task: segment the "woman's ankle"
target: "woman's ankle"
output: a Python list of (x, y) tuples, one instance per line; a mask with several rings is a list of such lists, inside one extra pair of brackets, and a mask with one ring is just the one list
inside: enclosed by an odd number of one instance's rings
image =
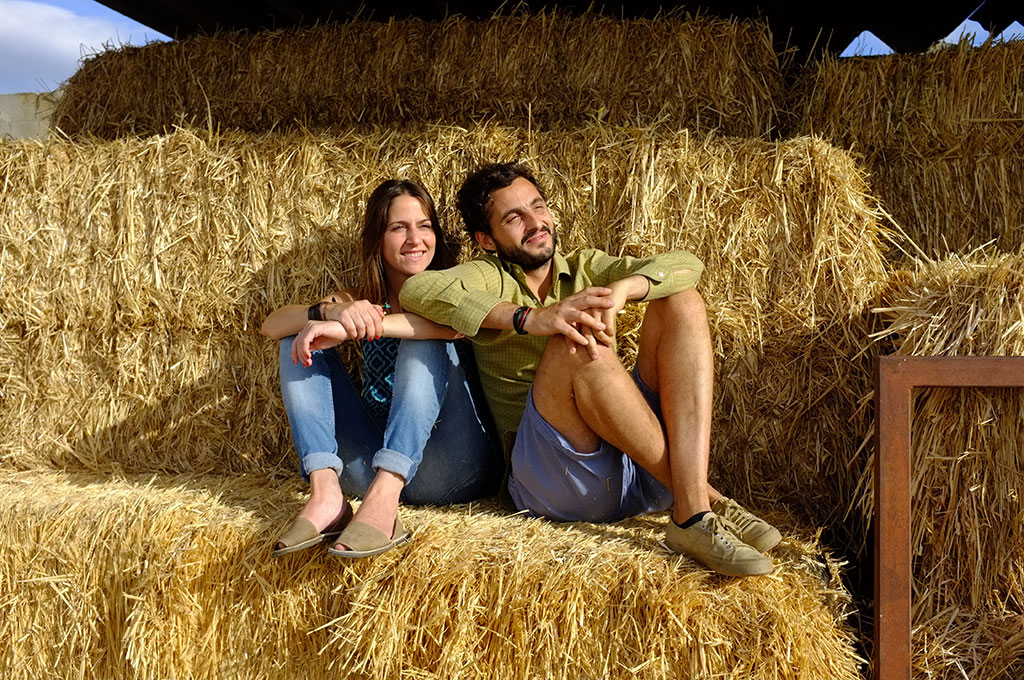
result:
[(309, 476), (310, 482), (310, 501), (329, 501), (343, 499), (344, 495), (341, 489), (337, 473), (333, 468), (325, 468), (312, 471)]

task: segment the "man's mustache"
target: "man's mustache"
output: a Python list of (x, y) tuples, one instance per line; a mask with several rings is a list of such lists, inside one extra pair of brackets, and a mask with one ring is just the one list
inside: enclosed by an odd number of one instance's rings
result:
[(521, 245), (525, 245), (525, 243), (539, 232), (544, 232), (553, 235), (551, 230), (545, 226), (532, 231), (528, 234), (524, 235), (521, 241)]

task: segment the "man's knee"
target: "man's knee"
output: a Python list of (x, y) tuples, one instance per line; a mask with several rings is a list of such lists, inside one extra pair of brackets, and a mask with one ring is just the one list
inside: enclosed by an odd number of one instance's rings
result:
[(538, 365), (533, 385), (535, 398), (538, 403), (547, 403), (549, 397), (555, 397), (564, 403), (564, 399), (572, 399), (577, 390), (592, 389), (595, 382), (600, 383), (610, 380), (614, 372), (626, 372), (614, 350), (604, 345), (598, 345), (595, 358), (590, 355), (589, 348), (577, 344), (574, 352), (570, 351), (570, 343), (562, 336), (552, 336)]
[(607, 367), (621, 367), (621, 363), (614, 348), (608, 346), (592, 340), (596, 344), (591, 346), (584, 346), (567, 340), (564, 336), (555, 335), (548, 342), (538, 368), (538, 375), (541, 371), (566, 373), (572, 376), (578, 375), (582, 371), (598, 370)]
[(705, 303), (700, 293), (695, 289), (691, 288), (669, 296), (652, 301), (648, 307), (648, 314), (653, 313), (660, 316), (671, 318), (677, 322), (700, 323), (707, 324), (707, 312)]

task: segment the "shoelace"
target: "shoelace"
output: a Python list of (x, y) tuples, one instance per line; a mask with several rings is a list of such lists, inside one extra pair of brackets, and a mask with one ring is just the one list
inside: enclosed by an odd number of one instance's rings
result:
[(723, 516), (719, 515), (725, 524), (732, 529), (734, 533), (738, 536), (747, 531), (750, 526), (755, 523), (755, 519), (748, 513), (742, 511), (738, 504), (731, 501), (725, 501), (726, 507), (733, 511), (733, 513), (738, 519), (727, 518)]
[(735, 547), (735, 544), (739, 541), (734, 530), (735, 524), (720, 515), (715, 514), (712, 518), (706, 521), (707, 528), (728, 547)]

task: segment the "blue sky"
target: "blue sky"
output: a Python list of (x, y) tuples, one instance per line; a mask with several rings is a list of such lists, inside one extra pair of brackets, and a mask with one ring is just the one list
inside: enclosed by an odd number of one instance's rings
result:
[(55, 89), (75, 72), (82, 56), (101, 51), (105, 44), (126, 44), (139, 45), (158, 40), (169, 40), (167, 36), (140, 24), (92, 0), (50, 0), (46, 2), (25, 0), (0, 0), (0, 94), (23, 92), (46, 92)]

